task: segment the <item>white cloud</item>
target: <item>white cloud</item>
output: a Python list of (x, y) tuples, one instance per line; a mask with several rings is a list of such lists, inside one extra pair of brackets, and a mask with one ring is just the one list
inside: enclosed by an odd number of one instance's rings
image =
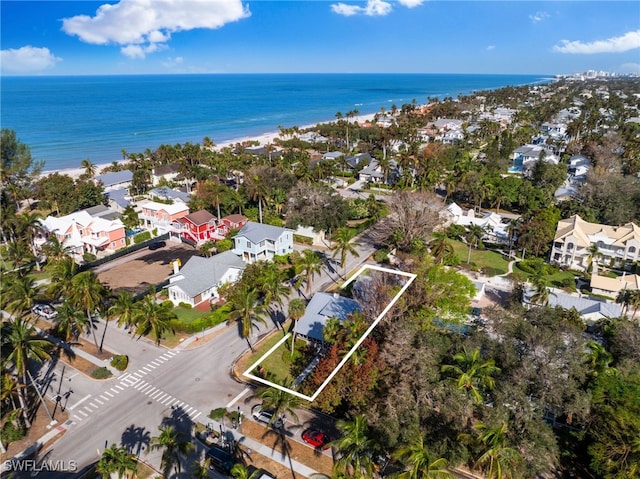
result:
[(36, 73), (54, 67), (57, 62), (62, 61), (62, 59), (55, 56), (47, 47), (34, 47), (29, 45), (16, 49), (9, 49), (0, 51), (0, 64), (3, 71), (14, 73)]
[(487, 51), (491, 51), (495, 49), (495, 45), (488, 45), (486, 48)]
[[(367, 4), (363, 7), (354, 5), (350, 5), (342, 3), (334, 4), (331, 5), (331, 10), (335, 13), (346, 16), (351, 16), (361, 14), (369, 16), (384, 16), (390, 13), (392, 9), (392, 5), (390, 3), (383, 0), (367, 0)], [(408, 0), (409, 4), (415, 0)]]
[(184, 59), (180, 56), (176, 57), (169, 57), (161, 64), (166, 68), (174, 68), (183, 64)]
[(562, 40), (560, 45), (553, 46), (553, 51), (562, 53), (583, 54), (612, 53), (624, 52), (633, 49), (640, 48), (640, 30), (625, 33), (621, 36), (587, 43), (580, 41), (574, 41)]
[(534, 23), (538, 23), (545, 20), (551, 16), (545, 11), (539, 11), (537, 12), (529, 15), (529, 19)]
[(413, 8), (422, 5), (423, 1), (424, 0), (398, 0), (398, 3), (408, 8)]
[(76, 35), (83, 42), (100, 45), (114, 44), (121, 46), (121, 52), (132, 58), (143, 58), (146, 54), (166, 48), (165, 43), (171, 39), (171, 33), (201, 28), (208, 29), (217, 29), (229, 23), (251, 16), (249, 9), (243, 6), (241, 0), (122, 0), (118, 3), (101, 5), (97, 10), (95, 16), (81, 15), (63, 19), (62, 31), (70, 35)]

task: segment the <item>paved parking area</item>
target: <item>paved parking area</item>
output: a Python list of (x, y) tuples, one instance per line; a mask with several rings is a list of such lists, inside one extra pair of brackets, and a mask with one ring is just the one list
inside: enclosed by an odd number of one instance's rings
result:
[(179, 259), (183, 265), (193, 256), (199, 254), (196, 249), (186, 244), (168, 241), (166, 246), (156, 250), (145, 248), (102, 265), (94, 270), (101, 282), (107, 285), (115, 292), (125, 290), (135, 294), (145, 291), (149, 286), (161, 283), (173, 272), (170, 262)]

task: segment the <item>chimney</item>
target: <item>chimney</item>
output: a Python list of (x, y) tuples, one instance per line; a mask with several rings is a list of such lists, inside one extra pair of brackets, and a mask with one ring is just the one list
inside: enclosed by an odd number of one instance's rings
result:
[(178, 274), (179, 272), (179, 262), (180, 261), (176, 260), (172, 262), (174, 274)]
[(339, 297), (339, 294), (335, 292), (333, 294), (333, 298), (336, 299), (340, 298)]

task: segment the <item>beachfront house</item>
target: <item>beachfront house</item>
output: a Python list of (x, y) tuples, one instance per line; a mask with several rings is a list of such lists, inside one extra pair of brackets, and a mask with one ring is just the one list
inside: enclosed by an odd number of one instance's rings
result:
[(151, 182), (152, 186), (156, 187), (162, 183), (169, 183), (175, 181), (178, 177), (180, 175), (179, 170), (179, 163), (171, 163), (173, 164), (158, 166), (152, 169), (151, 174)]
[(335, 293), (318, 292), (312, 297), (305, 310), (305, 314), (296, 322), (295, 329), (296, 334), (305, 340), (323, 343), (323, 331), (328, 320), (332, 318), (336, 318), (341, 321), (345, 321), (353, 313), (361, 310), (360, 306), (355, 300), (341, 296)]
[(110, 219), (99, 216), (93, 216), (86, 210), (81, 210), (62, 217), (49, 216), (44, 220), (40, 222), (44, 235), (35, 240), (36, 247), (42, 246), (52, 234), (79, 259), (85, 253), (90, 253), (96, 255), (112, 254), (117, 250), (126, 246), (125, 236), (125, 228), (120, 219)]
[(109, 172), (95, 177), (94, 180), (96, 184), (101, 183), (104, 191), (107, 192), (114, 190), (124, 190), (128, 191), (129, 188), (133, 179), (133, 172), (129, 170), (123, 170), (116, 172)]
[(178, 269), (177, 262), (174, 262), (174, 274), (169, 277), (168, 294), (170, 299), (176, 306), (183, 303), (206, 310), (210, 309), (210, 305), (220, 299), (218, 290), (223, 284), (236, 282), (246, 264), (233, 252), (227, 251), (208, 258), (197, 256), (192, 256), (182, 268)]
[(189, 207), (185, 204), (179, 201), (171, 204), (161, 203), (148, 200), (138, 201), (138, 216), (145, 229), (152, 230), (157, 229), (157, 234), (159, 235), (167, 233), (173, 229), (173, 223), (179, 219), (189, 215)]
[(262, 260), (272, 260), (275, 255), (285, 255), (293, 252), (293, 231), (290, 229), (264, 224), (252, 222), (247, 222), (234, 238), (234, 252), (240, 256), (245, 262), (250, 263)]
[[(568, 294), (559, 289), (552, 288), (548, 288), (548, 300), (547, 305), (552, 308), (556, 307), (560, 307), (566, 310), (573, 310), (577, 311), (583, 321), (588, 324), (592, 324), (606, 318), (617, 318), (622, 316), (622, 307), (614, 302), (599, 298), (577, 295), (579, 294)], [(523, 297), (523, 304), (527, 307), (535, 306), (534, 298), (536, 292), (534, 288), (526, 288)]]
[[(612, 226), (586, 222), (578, 214), (566, 219), (560, 220), (557, 227), (550, 258), (553, 263), (573, 269), (585, 271), (588, 267), (591, 260), (593, 264), (593, 269), (596, 273), (598, 264), (621, 268), (627, 267), (634, 262), (640, 260), (640, 227), (634, 223), (629, 223), (619, 226)], [(589, 247), (597, 246), (597, 255), (593, 257)]]
[(622, 276), (612, 277), (593, 274), (591, 277), (590, 285), (592, 293), (606, 296), (616, 298), (619, 293), (624, 290), (632, 291), (633, 290), (640, 290), (640, 275), (634, 274), (623, 274)]

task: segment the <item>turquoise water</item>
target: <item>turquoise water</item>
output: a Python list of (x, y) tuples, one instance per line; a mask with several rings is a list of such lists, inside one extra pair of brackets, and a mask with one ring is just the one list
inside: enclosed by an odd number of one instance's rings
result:
[(83, 159), (89, 159), (96, 164), (122, 160), (122, 150), (132, 153), (154, 150), (158, 145), (201, 141), (207, 135), (216, 143), (277, 131), (279, 127), (301, 126), (334, 119), (337, 112), (345, 113), (357, 109), (360, 114), (372, 113), (417, 100), (418, 104), (427, 103), (429, 97), (453, 97), (481, 90), (551, 81), (550, 76), (540, 75), (398, 74), (243, 74), (209, 75), (177, 75), (46, 77), (4, 77), (0, 78), (1, 127), (15, 130), (19, 139), (30, 147), (35, 160), (46, 160), (45, 170), (53, 170), (78, 167)]

